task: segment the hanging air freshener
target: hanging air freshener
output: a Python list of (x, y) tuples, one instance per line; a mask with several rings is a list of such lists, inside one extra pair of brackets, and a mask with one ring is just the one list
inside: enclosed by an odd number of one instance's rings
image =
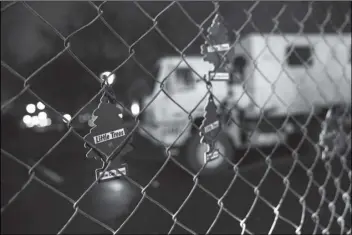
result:
[[(214, 65), (214, 69), (210, 71), (207, 80), (209, 90), (212, 88), (212, 82), (229, 82), (231, 77), (231, 64), (234, 58), (234, 54), (229, 42), (228, 32), (223, 22), (223, 18), (218, 14), (217, 14), (208, 30), (207, 40), (205, 44), (201, 46), (201, 52), (204, 57), (204, 60)], [(205, 113), (203, 122), (201, 126), (201, 143), (205, 143), (208, 147), (208, 151), (205, 153), (204, 160), (206, 162), (220, 157), (218, 152), (215, 148), (216, 139), (221, 130), (221, 123), (216, 104), (215, 104), (213, 95), (211, 89), (210, 92), (208, 102), (205, 108)]]
[[(121, 112), (116, 106), (116, 98), (112, 89), (111, 85), (104, 81), (103, 85), (108, 93), (104, 92), (97, 108), (93, 111), (94, 121), (94, 125), (84, 139), (93, 145), (107, 156), (109, 156), (116, 153), (116, 158), (113, 157), (114, 161), (118, 161), (120, 172), (124, 172), (127, 173), (127, 166), (122, 161), (121, 157), (132, 150), (131, 141), (133, 139), (129, 138), (126, 143), (122, 144), (128, 136), (133, 125), (124, 123), (121, 116)], [(90, 149), (85, 156), (88, 158), (101, 159), (103, 162), (107, 159), (102, 159), (100, 155), (96, 150), (85, 143), (85, 147)], [(119, 176), (118, 172), (111, 174), (111, 170), (105, 172), (102, 178), (109, 179), (115, 175), (115, 178)], [(103, 169), (96, 169), (97, 178)]]
[(229, 38), (228, 31), (224, 25), (224, 21), (221, 15), (217, 14), (214, 19), (208, 30), (207, 40), (206, 43), (201, 46), (201, 53), (204, 57), (204, 61), (206, 61), (214, 65), (214, 70), (209, 73), (208, 81), (226, 81), (230, 80), (232, 67), (232, 63), (234, 60), (234, 51), (231, 47)]
[(206, 104), (204, 118), (202, 124), (200, 128), (201, 130), (201, 143), (207, 144), (208, 148), (207, 152), (205, 153), (204, 160), (206, 162), (215, 159), (219, 157), (219, 155), (216, 149), (215, 148), (215, 144), (217, 137), (221, 130), (221, 128), (219, 116), (217, 112), (217, 108), (213, 98), (211, 94), (210, 94), (207, 105)]

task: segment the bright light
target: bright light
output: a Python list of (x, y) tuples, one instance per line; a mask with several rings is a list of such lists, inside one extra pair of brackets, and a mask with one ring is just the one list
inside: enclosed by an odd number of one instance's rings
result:
[(43, 127), (47, 126), (47, 119), (46, 118), (44, 119), (40, 119), (39, 117), (39, 124), (37, 124), (41, 127)]
[(139, 102), (133, 102), (131, 106), (131, 111), (134, 116), (137, 116), (138, 115), (140, 111), (140, 107), (138, 103)]
[(35, 125), (33, 125), (33, 121), (32, 121), (27, 124), (25, 125), (29, 128), (31, 128)]
[(112, 72), (105, 71), (107, 72), (103, 72), (100, 76), (101, 79), (103, 80), (107, 80), (107, 82), (109, 85), (113, 84), (116, 77), (116, 75), (111, 73)]
[[(63, 120), (66, 124), (68, 120), (69, 122), (71, 119), (71, 115), (67, 114), (64, 114), (63, 116), (64, 118)], [(65, 121), (65, 119), (66, 119), (66, 120)]]
[(41, 120), (46, 120), (47, 118), (47, 113), (43, 111), (38, 113), (38, 118)]
[(108, 84), (110, 84), (110, 85), (114, 83), (115, 77), (115, 76), (113, 73), (112, 75), (108, 77)]
[(26, 114), (23, 118), (23, 123), (27, 125), (31, 123), (32, 121), (32, 120), (31, 116), (27, 115)]
[(31, 114), (35, 112), (36, 108), (34, 104), (28, 104), (26, 107), (26, 111)]
[(37, 103), (37, 107), (40, 111), (41, 110), (45, 109), (45, 105), (41, 102), (39, 102)]
[(50, 126), (52, 124), (52, 120), (49, 118), (47, 118), (47, 126)]
[(123, 118), (123, 114), (121, 113), (117, 115), (121, 118)]
[(109, 184), (109, 188), (114, 192), (120, 192), (125, 188), (123, 182), (122, 182), (115, 180), (114, 181), (110, 181)]
[(31, 124), (34, 126), (39, 124), (39, 120), (38, 116), (34, 116), (33, 115)]

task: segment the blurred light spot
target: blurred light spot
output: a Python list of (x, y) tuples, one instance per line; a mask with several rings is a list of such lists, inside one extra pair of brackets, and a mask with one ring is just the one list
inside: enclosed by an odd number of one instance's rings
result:
[(45, 105), (41, 102), (39, 102), (37, 103), (37, 107), (40, 111), (41, 110), (45, 109)]
[(34, 126), (32, 121), (27, 124), (25, 125), (29, 128), (32, 128)]
[(120, 192), (124, 189), (124, 185), (121, 181), (117, 180), (112, 180), (114, 181), (109, 182), (109, 188), (114, 192)]
[(121, 118), (123, 118), (123, 114), (121, 113), (117, 115)]
[(137, 103), (136, 101), (132, 103), (131, 107), (131, 111), (134, 116), (137, 116), (138, 115), (140, 111), (140, 107), (138, 103), (138, 101)]
[(63, 121), (66, 123), (71, 120), (71, 115), (67, 114), (64, 114), (63, 117), (64, 117)]
[(38, 118), (41, 120), (46, 120), (47, 118), (47, 113), (43, 111), (38, 113)]
[(31, 122), (33, 126), (35, 126), (39, 124), (39, 120), (38, 116), (33, 116), (32, 118), (32, 122)]
[(27, 125), (31, 123), (32, 121), (32, 120), (31, 116), (27, 115), (26, 114), (23, 118), (23, 123)]
[(34, 104), (28, 104), (26, 107), (26, 111), (31, 114), (35, 112), (36, 108)]
[(64, 182), (64, 178), (48, 168), (44, 167), (42, 167), (42, 170), (43, 172), (49, 179), (58, 184), (60, 184)]
[(49, 118), (47, 118), (47, 126), (50, 126), (52, 124), (52, 120)]
[(151, 183), (151, 185), (152, 187), (157, 188), (161, 185), (160, 184), (159, 181), (155, 180)]
[(89, 121), (90, 117), (91, 119), (91, 114), (87, 113), (83, 114), (82, 114), (78, 116), (78, 119), (80, 123), (83, 123)]
[(41, 127), (43, 127), (47, 126), (47, 120), (48, 119), (44, 118), (45, 119), (39, 118), (39, 124), (37, 124)]
[(100, 75), (100, 77), (101, 79), (107, 81), (108, 84), (110, 85), (114, 83), (116, 76), (116, 75), (108, 71), (104, 72)]

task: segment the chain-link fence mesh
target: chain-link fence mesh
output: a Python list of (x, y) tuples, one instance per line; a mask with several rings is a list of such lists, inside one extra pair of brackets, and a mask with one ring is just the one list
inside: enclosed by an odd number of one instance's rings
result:
[[(167, 81), (182, 62), (189, 65), (189, 51), (200, 55), (200, 44), (208, 40), (206, 30), (217, 13), (224, 16), (224, 23), (231, 32), (232, 49), (242, 48), (254, 64), (246, 76), (235, 66), (233, 72), (248, 79), (261, 79), (270, 84), (259, 89), (270, 89), (270, 96), (280, 101), (280, 94), (290, 96), (277, 90), (278, 80), (259, 73), (263, 65), (277, 71), (276, 76), (293, 73), (283, 63), (287, 58), (277, 58), (276, 48), (281, 44), (269, 41), (275, 35), (292, 44), (290, 37), (304, 38), (312, 47), (323, 44), (335, 53), (332, 61), (319, 61), (324, 65), (320, 71), (310, 71), (309, 62), (301, 62), (303, 68), (297, 74), (305, 79), (290, 83), (299, 88), (308, 80), (317, 84), (317, 90), (322, 100), (328, 100), (320, 77), (330, 77), (330, 91), (343, 95), (340, 84), (351, 91), (351, 64), (348, 53), (341, 58), (339, 54), (350, 50), (350, 11), (343, 2), (265, 3), (257, 2), (183, 3), (179, 2), (155, 3), (133, 2), (123, 3), (101, 2), (80, 3), (79, 8), (69, 8), (77, 13), (78, 20), (69, 13), (54, 17), (52, 8), (59, 11), (66, 8), (58, 3), (1, 2), (2, 20), (2, 88), (2, 141), (1, 156), (3, 168), (2, 173), (2, 227), (6, 227), (6, 232), (70, 232), (74, 223), (78, 232), (129, 233), (138, 231), (150, 233), (258, 233), (330, 233), (351, 234), (351, 162), (350, 101), (338, 106), (328, 105), (319, 113), (311, 102), (311, 97), (305, 100), (310, 107), (302, 118), (286, 114), (283, 123), (291, 122), (299, 128), (300, 136), (294, 145), (287, 139), (267, 152), (244, 138), (244, 151), (233, 153), (236, 157), (220, 155), (228, 167), (222, 169), (230, 176), (221, 176), (222, 172), (203, 176), (202, 172), (207, 170), (207, 164), (198, 163), (198, 168), (188, 164), (194, 162), (195, 156), (185, 156), (191, 161), (182, 161), (173, 151), (179, 140), (189, 135), (190, 130), (200, 132), (194, 113), (214, 90), (201, 75), (197, 84), (207, 89), (201, 96), (185, 95), (186, 103), (170, 93)], [(144, 134), (141, 142), (162, 147), (165, 153), (161, 165), (154, 169), (143, 159), (147, 150), (138, 151), (140, 145), (133, 143), (137, 157), (135, 161), (138, 169), (149, 168), (149, 175), (137, 180), (133, 174), (133, 163), (128, 163), (131, 172), (119, 179), (125, 187), (117, 193), (103, 189), (105, 183), (91, 178), (97, 166), (85, 166), (81, 162), (94, 161), (86, 159), (86, 148), (77, 154), (73, 149), (84, 146), (84, 133), (76, 125), (84, 110), (96, 108), (101, 94), (111, 95), (99, 76), (104, 69), (116, 74), (116, 81), (113, 86), (117, 102), (126, 116), (133, 117), (127, 100), (142, 93), (145, 83), (128, 93), (123, 92), (132, 86), (135, 77), (140, 77), (157, 87), (134, 120), (135, 124), (128, 135)], [(39, 101), (65, 126), (53, 143), (44, 133), (34, 134), (25, 129), (20, 131), (9, 124), (15, 117), (5, 118), (8, 112), (20, 116), (16, 108), (24, 109), (25, 104)], [(146, 128), (142, 119), (144, 113), (150, 113), (154, 102), (160, 111), (175, 106), (188, 119), (169, 142)], [(239, 118), (246, 110), (233, 104), (225, 107), (214, 92), (213, 97), (226, 115), (226, 125), (231, 125), (249, 138), (246, 118)], [(276, 133), (282, 132), (283, 125), (278, 128), (264, 113), (266, 102), (257, 105), (248, 91), (252, 88), (244, 86), (243, 94), (227, 94), (235, 97), (235, 104), (246, 94), (260, 110), (252, 131), (260, 130), (259, 123), (266, 123)], [(8, 29), (29, 14), (35, 17), (27, 19), (46, 26), (41, 32), (45, 40), (54, 41), (50, 45), (33, 36), (30, 31), (37, 29), (23, 26), (5, 40)], [(171, 52), (177, 54), (175, 66), (162, 78), (152, 73), (152, 61)], [(254, 54), (250, 51), (261, 43), (257, 41), (249, 48), (244, 39), (250, 31), (264, 39), (265, 47)], [(45, 162), (62, 172), (67, 172), (66, 187), (52, 182), (59, 182), (61, 177), (44, 166)], [(96, 24), (105, 29), (96, 32), (102, 43), (89, 44), (89, 27), (97, 29)], [(169, 183), (175, 187), (166, 194), (159, 185), (161, 176), (169, 173)], [(116, 153), (106, 156), (98, 149), (106, 170), (114, 164)], [(258, 59), (265, 49), (278, 62), (273, 66)], [(61, 160), (48, 160), (62, 145), (71, 146), (58, 154)], [(75, 77), (70, 64), (79, 65), (83, 79)], [(27, 215), (28, 226), (17, 224), (15, 217)], [(329, 70), (334, 60), (338, 65), (332, 68), (341, 72), (342, 80), (335, 81), (337, 72)], [(40, 59), (36, 60), (27, 54), (36, 50), (42, 50)], [(167, 107), (156, 104), (161, 96), (168, 99)], [(51, 68), (62, 57), (67, 60), (62, 67)], [(138, 14), (145, 17), (133, 26), (129, 24)], [(191, 98), (197, 101), (196, 107), (183, 107)], [(34, 221), (52, 216), (57, 223)], [(128, 187), (139, 196), (132, 203)], [(80, 33), (87, 47), (78, 48)], [(171, 11), (178, 11), (163, 23), (163, 17)], [(59, 22), (75, 21), (68, 27), (61, 27)], [(90, 221), (101, 227), (86, 230)], [(48, 190), (60, 197), (49, 200)], [(61, 49), (55, 52), (45, 49), (58, 45)], [(144, 223), (151, 223), (152, 230), (143, 230)], [(285, 146), (285, 154), (277, 153), (279, 146)], [(123, 197), (128, 205), (126, 210), (126, 203), (111, 201)], [(156, 217), (156, 222), (143, 222), (151, 217)], [(157, 117), (149, 117), (155, 119), (153, 128), (158, 129)], [(56, 76), (59, 82), (55, 85), (50, 78)], [(184, 194), (177, 200), (175, 195), (183, 190)], [(120, 10), (115, 15), (111, 13), (114, 7)], [(101, 53), (110, 61), (103, 63)], [(85, 80), (96, 79), (92, 86)], [(68, 119), (64, 112), (72, 113), (72, 118)], [(186, 28), (185, 20), (194, 26)], [(152, 210), (159, 210), (158, 216), (154, 216)], [(221, 93), (229, 92), (225, 85)], [(307, 153), (303, 153), (303, 148), (311, 148)], [(96, 209), (84, 209), (94, 204)], [(39, 150), (34, 150), (33, 145), (39, 145)], [(82, 92), (88, 100), (82, 101)], [(183, 173), (178, 179), (175, 172)], [(43, 208), (44, 217), (38, 216)], [(108, 31), (110, 38), (102, 36)], [(281, 103), (289, 109), (291, 104)], [(192, 214), (194, 209), (202, 214)], [(202, 8), (203, 14), (195, 15)], [(70, 187), (78, 191), (72, 194)], [(66, 200), (65, 207), (59, 201)], [(312, 55), (318, 61), (321, 57)], [(116, 42), (120, 46), (110, 46)], [(17, 85), (17, 90), (9, 87)], [(140, 29), (146, 30), (138, 35)], [(298, 61), (304, 60), (298, 55)], [(169, 123), (171, 129), (175, 123)]]

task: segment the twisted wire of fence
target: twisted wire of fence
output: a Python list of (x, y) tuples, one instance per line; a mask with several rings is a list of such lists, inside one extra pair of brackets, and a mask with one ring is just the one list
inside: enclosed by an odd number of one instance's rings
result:
[[(163, 164), (147, 184), (143, 186), (127, 175), (121, 175), (125, 180), (140, 189), (141, 198), (127, 218), (117, 228), (113, 228), (80, 208), (80, 204), (83, 199), (92, 189), (98, 183), (98, 179), (93, 182), (81, 193), (80, 197), (73, 199), (38, 177), (36, 173), (38, 167), (65, 139), (68, 135), (72, 134), (98, 152), (104, 163), (104, 171), (106, 171), (115, 157), (119, 155), (118, 148), (126, 144), (126, 140), (121, 146), (117, 146), (111, 155), (107, 156), (91, 143), (87, 143), (72, 125), (72, 121), (77, 117), (79, 113), (105, 92), (108, 96), (112, 96), (106, 88), (102, 87), (88, 102), (72, 115), (72, 119), (68, 120), (50, 104), (32, 90), (31, 83), (35, 76), (65, 53), (69, 53), (72, 58), (97, 81), (96, 85), (100, 86), (101, 80), (71, 49), (71, 40), (83, 30), (89, 27), (97, 21), (101, 21), (112, 34), (126, 46), (129, 55), (110, 72), (115, 73), (128, 61), (133, 60), (138, 66), (151, 75), (135, 55), (134, 47), (151, 31), (155, 30), (180, 56), (179, 66), (183, 62), (187, 63), (186, 51), (194, 42), (199, 37), (209, 42), (206, 33), (205, 24), (219, 12), (220, 3), (213, 3), (213, 10), (205, 20), (198, 24), (187, 11), (180, 2), (171, 2), (153, 18), (137, 1), (132, 3), (152, 22), (152, 26), (133, 43), (128, 43), (108, 22), (104, 17), (103, 7), (107, 2), (96, 3), (89, 2), (90, 6), (96, 11), (95, 17), (76, 30), (65, 36), (35, 10), (28, 2), (15, 2), (5, 4), (1, 10), (2, 14), (17, 4), (21, 4), (48, 26), (62, 41), (64, 48), (54, 56), (28, 76), (24, 77), (2, 59), (0, 65), (23, 82), (23, 88), (19, 93), (2, 103), (1, 109), (2, 111), (21, 97), (24, 93), (28, 93), (40, 101), (67, 123), (67, 130), (63, 136), (41, 157), (31, 166), (2, 148), (1, 155), (14, 161), (28, 170), (28, 179), (8, 201), (1, 207), (1, 213), (11, 210), (11, 206), (20, 195), (24, 193), (30, 184), (35, 181), (71, 203), (74, 210), (72, 214), (57, 233), (62, 234), (78, 214), (80, 214), (114, 234), (119, 233), (124, 226), (140, 207), (143, 201), (148, 200), (167, 213), (173, 221), (168, 233), (172, 233), (177, 225), (189, 233), (194, 234), (200, 233), (190, 226), (183, 223), (178, 216), (196, 190), (200, 189), (216, 201), (218, 206), (218, 211), (211, 224), (207, 227), (206, 234), (211, 233), (221, 214), (224, 213), (231, 217), (242, 229), (241, 233), (253, 234), (255, 229), (248, 226), (247, 221), (251, 216), (256, 205), (260, 201), (270, 207), (275, 215), (270, 227), (269, 234), (273, 233), (279, 219), (295, 229), (296, 234), (301, 234), (305, 221), (311, 219), (315, 226), (311, 234), (322, 233), (329, 234), (331, 226), (335, 221), (339, 225), (341, 234), (351, 234), (351, 227), (347, 218), (351, 211), (350, 195), (351, 191), (351, 185), (346, 189), (341, 187), (340, 182), (346, 174), (351, 182), (351, 170), (348, 166), (348, 162), (350, 147), (350, 130), (343, 139), (348, 144), (348, 150), (344, 154), (337, 153), (335, 149), (324, 142), (329, 133), (327, 126), (333, 122), (339, 121), (346, 115), (350, 115), (347, 111), (330, 120), (332, 110), (325, 119), (316, 116), (313, 108), (309, 115), (309, 119), (316, 118), (323, 125), (321, 139), (319, 143), (305, 134), (304, 138), (317, 149), (313, 164), (307, 166), (300, 160), (296, 149), (286, 144), (286, 147), (290, 149), (293, 160), (289, 172), (285, 175), (275, 168), (271, 154), (267, 155), (259, 149), (257, 149), (264, 160), (266, 168), (265, 172), (258, 184), (254, 184), (244, 176), (240, 165), (243, 158), (236, 163), (221, 155), (233, 167), (233, 178), (221, 197), (217, 196), (200, 183), (200, 174), (206, 166), (205, 163), (197, 173), (192, 172), (171, 154), (171, 150), (176, 142), (185, 132), (191, 126), (201, 131), (194, 123), (192, 115), (197, 106), (190, 113), (186, 110), (172, 98), (165, 89), (164, 85), (169, 76), (160, 81), (155, 78), (155, 82), (160, 83), (160, 89), (135, 119), (136, 123), (129, 136), (133, 134), (139, 129), (146, 133), (164, 147), (167, 156)], [(166, 146), (150, 134), (140, 123), (140, 116), (162, 92), (189, 116), (189, 121), (172, 145)], [(170, 160), (193, 178), (193, 186), (175, 212), (171, 211), (147, 193), (147, 190), (164, 169)], [(192, 40), (182, 49), (178, 48), (162, 31), (158, 25), (160, 17), (170, 8), (179, 8), (185, 17), (189, 19), (196, 27), (198, 31)], [(251, 206), (244, 217), (236, 216), (236, 211), (230, 210), (224, 202), (225, 198), (234, 184), (239, 179), (246, 183), (254, 191), (255, 197)], [(278, 203), (274, 204), (265, 198), (260, 191), (262, 185), (269, 173), (273, 173), (280, 177), (285, 188), (281, 195)], [(280, 213), (280, 209), (289, 191), (298, 198), (301, 206), (301, 213), (299, 222), (295, 222)], [(290, 184), (290, 178), (297, 164), (305, 170), (309, 181), (303, 194), (296, 191)], [(231, 47), (241, 43), (240, 38), (242, 31), (247, 25), (251, 25), (258, 33), (262, 33), (252, 19), (255, 10), (260, 2), (255, 0), (250, 8), (244, 10), (247, 20), (242, 22), (242, 26), (234, 31), (236, 38)], [(322, 155), (331, 157), (324, 157), (324, 164), (327, 174), (322, 184), (316, 180), (313, 172)], [(319, 206), (315, 209), (306, 203), (306, 199), (313, 185), (319, 189), (320, 199)], [(309, 2), (307, 12), (303, 19), (293, 19), (299, 27), (297, 35), (304, 34), (305, 23), (314, 10), (313, 2)], [(279, 26), (280, 17), (284, 14), (287, 6), (284, 2), (278, 14), (271, 18), (274, 23), (271, 33), (277, 33), (285, 37)], [(328, 205), (330, 216), (328, 224), (322, 224), (318, 216), (323, 205)], [(335, 182), (336, 192), (332, 200), (326, 196), (326, 185), (331, 178)], [(331, 166), (334, 157), (340, 161), (341, 171), (337, 174), (332, 171)], [(208, 90), (199, 102), (198, 106), (212, 92), (210, 86), (202, 76), (198, 75)], [(341, 214), (336, 211), (335, 204), (337, 200), (342, 198), (345, 204), (345, 208)], [(329, 9), (326, 18), (319, 25), (320, 33), (324, 35), (324, 30), (330, 19), (330, 13)], [(344, 23), (335, 30), (339, 35), (350, 21), (350, 13), (346, 15)], [(276, 131), (280, 131), (262, 114), (259, 121), (264, 121), (273, 127)], [(305, 132), (308, 127), (291, 117)], [(275, 81), (272, 85), (272, 95), (282, 100), (275, 92)], [(338, 134), (335, 127), (330, 138), (337, 138)], [(130, 110), (117, 101), (123, 108), (125, 112), (132, 115)], [(314, 81), (314, 76), (308, 73), (308, 77)], [(232, 117), (231, 120), (235, 125), (239, 125)], [(282, 73), (288, 73), (282, 65)], [(245, 157), (248, 153), (248, 149), (257, 147), (248, 146)], [(235, 107), (230, 107), (225, 111), (229, 112)], [(213, 94), (215, 101), (221, 101)], [(336, 123), (337, 127), (341, 127), (342, 123)], [(290, 104), (284, 104), (289, 110)], [(173, 70), (177, 69), (177, 65)]]

